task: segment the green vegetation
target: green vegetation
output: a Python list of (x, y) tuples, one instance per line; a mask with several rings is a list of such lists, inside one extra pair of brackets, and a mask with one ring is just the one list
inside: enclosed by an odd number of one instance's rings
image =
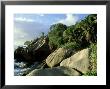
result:
[(50, 32), (48, 33), (49, 41), (50, 48), (55, 50), (56, 48), (60, 47), (60, 45), (64, 44), (63, 37), (63, 33), (67, 28), (67, 26), (60, 23), (56, 24), (55, 24), (50, 27)]
[(73, 34), (74, 28), (76, 26), (73, 25), (71, 26), (69, 26), (63, 33), (63, 39), (65, 43), (75, 41), (73, 40), (74, 34), (73, 36), (74, 32)]
[(61, 47), (68, 49), (70, 49), (70, 48), (75, 50), (76, 49), (80, 48), (79, 47), (79, 45), (75, 42), (70, 42), (69, 44), (69, 42), (65, 44)]
[(91, 43), (93, 44), (90, 44), (89, 48), (90, 50), (89, 57), (90, 61), (89, 59), (90, 64), (89, 62), (90, 66), (89, 64), (89, 69), (87, 73), (83, 75), (86, 76), (97, 76), (97, 44), (95, 43)]
[[(33, 49), (37, 47), (36, 45), (38, 45), (40, 48), (39, 44), (42, 44), (45, 37), (48, 39), (46, 44), (46, 48), (48, 44), (49, 46), (49, 50), (51, 50), (51, 52), (52, 52), (57, 49), (61, 47), (68, 49), (71, 49), (75, 51), (83, 49), (89, 47), (91, 51), (90, 52), (90, 63), (91, 65), (89, 66), (89, 70), (87, 74), (83, 74), (86, 75), (93, 76), (97, 75), (97, 59), (96, 61), (97, 57), (97, 15), (95, 14), (90, 14), (92, 15), (88, 15), (84, 20), (80, 20), (82, 21), (76, 23), (75, 25), (67, 26), (61, 23), (54, 24), (50, 27), (50, 31), (48, 33), (46, 37), (44, 34), (44, 33), (43, 31), (40, 37), (35, 39), (32, 41), (27, 41), (23, 44), (28, 45), (27, 49), (29, 51), (28, 49), (32, 49), (30, 50), (33, 52)], [(21, 52), (25, 50), (21, 47), (18, 47), (15, 51), (15, 58), (16, 58), (21, 56), (22, 57), (20, 54), (25, 53), (27, 52)], [(34, 53), (33, 53), (30, 52), (30, 53), (33, 59), (33, 57)], [(17, 55), (16, 53), (17, 51)]]
[(90, 47), (91, 52), (90, 53), (90, 57), (89, 55), (90, 59), (90, 64), (91, 64), (89, 68), (90, 68), (90, 74), (98, 75), (97, 74), (97, 44), (95, 43), (96, 44), (91, 44)]
[(90, 71), (85, 74), (83, 75), (86, 76), (97, 76), (97, 72), (95, 71)]
[(83, 20), (78, 23), (74, 24), (76, 25), (68, 26), (67, 28), (67, 26), (60, 23), (52, 25), (50, 28), (50, 32), (48, 33), (49, 41), (49, 46), (50, 44), (51, 48), (55, 48), (53, 49), (61, 47), (63, 44), (65, 48), (65, 45), (67, 45), (67, 49), (70, 44), (72, 48), (73, 46), (77, 48), (78, 47), (83, 48), (87, 47), (92, 43), (96, 43), (97, 39), (97, 15), (93, 14), (91, 15), (89, 15)]

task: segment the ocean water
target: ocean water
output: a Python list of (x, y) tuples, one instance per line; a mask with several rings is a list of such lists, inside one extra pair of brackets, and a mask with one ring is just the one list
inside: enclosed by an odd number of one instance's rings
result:
[(15, 60), (14, 65), (14, 76), (22, 76), (27, 74), (34, 69), (38, 67), (37, 66), (40, 64), (37, 62), (36, 62), (33, 64), (29, 66), (26, 65), (29, 63), (23, 62), (16, 62)]

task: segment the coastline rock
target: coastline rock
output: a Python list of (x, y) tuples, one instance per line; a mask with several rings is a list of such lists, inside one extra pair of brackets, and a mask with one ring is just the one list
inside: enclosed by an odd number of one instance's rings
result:
[(25, 76), (80, 76), (81, 74), (77, 71), (71, 68), (66, 67), (62, 67), (58, 66), (60, 67), (47, 68), (43, 69), (36, 69), (31, 72)]
[(88, 69), (89, 65), (89, 57), (88, 59), (89, 55), (89, 49), (87, 48), (88, 49), (84, 49), (80, 51), (68, 58), (63, 60), (60, 64), (60, 66), (62, 66), (74, 68), (82, 72), (82, 73), (86, 73)]
[(40, 62), (45, 59), (47, 58), (47, 57), (50, 53), (50, 51), (48, 43), (48, 37), (43, 37), (45, 38), (40, 38), (37, 40), (34, 41), (36, 42), (31, 42), (26, 48), (20, 47), (17, 48), (14, 53), (14, 59), (18, 60), (16, 61), (20, 61), (31, 62), (29, 63), (37, 61)]

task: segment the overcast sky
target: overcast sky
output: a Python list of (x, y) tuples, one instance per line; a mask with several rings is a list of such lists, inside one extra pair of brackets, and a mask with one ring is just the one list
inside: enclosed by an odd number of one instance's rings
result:
[(68, 26), (73, 25), (77, 22), (85, 18), (85, 16), (89, 15), (87, 14), (14, 14), (14, 47), (15, 49), (18, 45), (19, 46), (23, 45), (25, 41), (34, 39), (35, 38), (41, 35), (41, 32), (45, 32), (43, 33), (47, 34), (51, 25), (57, 23), (62, 23)]

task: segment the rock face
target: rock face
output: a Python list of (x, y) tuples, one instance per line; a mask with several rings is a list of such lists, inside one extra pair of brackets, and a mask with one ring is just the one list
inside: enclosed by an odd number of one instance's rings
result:
[(17, 62), (21, 62), (22, 61), (26, 62), (30, 62), (34, 61), (31, 54), (27, 52), (27, 49), (22, 47), (18, 47), (14, 52), (14, 60), (15, 58)]
[(40, 61), (40, 62), (45, 59), (47, 58), (47, 57), (50, 53), (50, 51), (48, 43), (48, 38), (46, 37), (42, 38), (41, 38), (37, 40), (36, 40), (28, 45), (29, 46), (25, 48), (21, 47), (20, 48), (15, 50), (14, 54), (14, 58), (18, 61), (24, 61), (29, 62)]
[(64, 59), (67, 52), (67, 50), (63, 48), (60, 48), (56, 50), (47, 57), (46, 62), (49, 67), (51, 67), (51, 68), (59, 63)]
[(40, 61), (40, 62), (47, 58), (47, 57), (50, 53), (50, 50), (48, 45), (47, 44), (43, 44), (42, 46), (34, 50), (33, 51), (33, 56), (34, 58), (33, 59), (37, 60), (35, 61)]
[(82, 73), (86, 73), (88, 69), (89, 63), (89, 57), (88, 59), (89, 55), (89, 49), (87, 48), (88, 49), (84, 49), (78, 52), (72, 56), (64, 60), (60, 63), (60, 66), (62, 66), (74, 68), (82, 72)]
[(65, 67), (54, 67), (52, 68), (40, 69), (36, 69), (32, 71), (32, 72), (27, 75), (28, 76), (78, 76), (81, 74), (75, 70), (71, 68)]

